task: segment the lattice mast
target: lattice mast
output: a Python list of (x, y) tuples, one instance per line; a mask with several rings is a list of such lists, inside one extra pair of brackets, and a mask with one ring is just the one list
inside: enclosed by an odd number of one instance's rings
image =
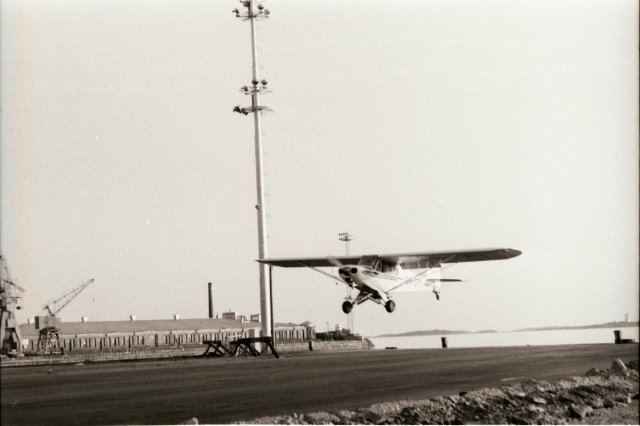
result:
[[(251, 105), (247, 107), (236, 106), (233, 111), (246, 115), (253, 114), (254, 120), (257, 202), (255, 206), (257, 213), (259, 258), (264, 260), (268, 255), (267, 245), (266, 212), (264, 189), (263, 154), (261, 128), (261, 112), (270, 111), (267, 107), (260, 104), (260, 94), (269, 92), (266, 79), (260, 80), (258, 66), (256, 20), (267, 18), (271, 12), (261, 4), (256, 5), (254, 0), (244, 1), (239, 1), (246, 10), (242, 12), (237, 9), (232, 10), (236, 17), (245, 21), (249, 21), (251, 29), (252, 75), (251, 86), (244, 86), (240, 89), (241, 93), (251, 96)], [(260, 283), (261, 331), (262, 337), (272, 337), (272, 325), (271, 294), (269, 286), (269, 266), (259, 263)]]
[(7, 264), (3, 256), (0, 255), (0, 315), (1, 319), (0, 334), (0, 353), (4, 355), (13, 355), (18, 356), (22, 354), (21, 336), (16, 317), (16, 310), (21, 308), (19, 302), (20, 296), (16, 296), (16, 291), (24, 291), (24, 289), (14, 283), (10, 276)]

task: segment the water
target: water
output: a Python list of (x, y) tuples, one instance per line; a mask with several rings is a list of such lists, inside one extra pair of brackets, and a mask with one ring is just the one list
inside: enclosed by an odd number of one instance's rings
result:
[(372, 337), (368, 339), (375, 345), (375, 349), (383, 349), (387, 347), (395, 347), (402, 349), (441, 348), (441, 337), (447, 337), (448, 347), (453, 348), (486, 347), (511, 346), (581, 344), (596, 343), (614, 343), (614, 329), (621, 330), (623, 339), (634, 339), (637, 343), (639, 339), (639, 327), (635, 327), (558, 330), (486, 333), (476, 334), (463, 334), (418, 336)]

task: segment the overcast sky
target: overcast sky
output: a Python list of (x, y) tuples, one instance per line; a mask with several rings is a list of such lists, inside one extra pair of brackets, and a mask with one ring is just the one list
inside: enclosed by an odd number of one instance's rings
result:
[[(638, 316), (638, 5), (634, 0), (518, 1), (267, 1), (272, 17), (258, 24), (260, 71), (274, 91), (262, 99), (275, 113), (263, 116), (269, 245), (271, 257), (325, 256), (345, 253), (337, 233), (352, 233), (351, 254), (367, 254), (500, 247), (519, 249), (524, 254), (512, 260), (455, 265), (442, 274), (468, 282), (443, 286), (440, 302), (428, 292), (398, 295), (394, 314), (368, 302), (355, 309), (356, 330), (366, 335), (424, 329), (512, 329), (531, 326), (591, 324)], [(207, 316), (207, 282), (214, 282), (214, 311), (259, 312), (255, 171), (252, 118), (232, 113), (233, 106), (251, 103), (238, 89), (251, 81), (250, 27), (230, 12), (241, 5), (236, 1), (4, 0), (1, 6), (1, 249), (15, 282), (26, 289), (20, 320), (40, 314), (42, 305), (92, 277), (97, 281), (59, 314), (64, 321), (109, 320), (170, 318), (176, 312), (186, 319)], [(347, 289), (310, 270), (274, 269), (274, 318), (279, 322), (313, 321), (319, 330), (347, 321), (340, 307)]]

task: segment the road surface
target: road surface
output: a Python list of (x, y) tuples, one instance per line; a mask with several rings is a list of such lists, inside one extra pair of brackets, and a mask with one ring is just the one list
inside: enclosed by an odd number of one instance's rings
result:
[(5, 368), (1, 372), (1, 425), (171, 424), (175, 424), (196, 416), (200, 423), (229, 423), (269, 415), (360, 408), (378, 402), (406, 399), (423, 399), (486, 387), (493, 387), (525, 377), (553, 380), (574, 375), (583, 375), (590, 367), (609, 368), (613, 358), (619, 357), (625, 362), (638, 358), (638, 345), (599, 344), (591, 345), (405, 350), (383, 350), (331, 353), (319, 352), (285, 355), (280, 358), (199, 358), (171, 360)]

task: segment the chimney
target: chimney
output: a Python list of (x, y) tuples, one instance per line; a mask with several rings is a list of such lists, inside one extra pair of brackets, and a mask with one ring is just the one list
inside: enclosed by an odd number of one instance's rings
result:
[(209, 318), (213, 318), (213, 308), (212, 289), (212, 284), (210, 281), (208, 284), (208, 316)]

